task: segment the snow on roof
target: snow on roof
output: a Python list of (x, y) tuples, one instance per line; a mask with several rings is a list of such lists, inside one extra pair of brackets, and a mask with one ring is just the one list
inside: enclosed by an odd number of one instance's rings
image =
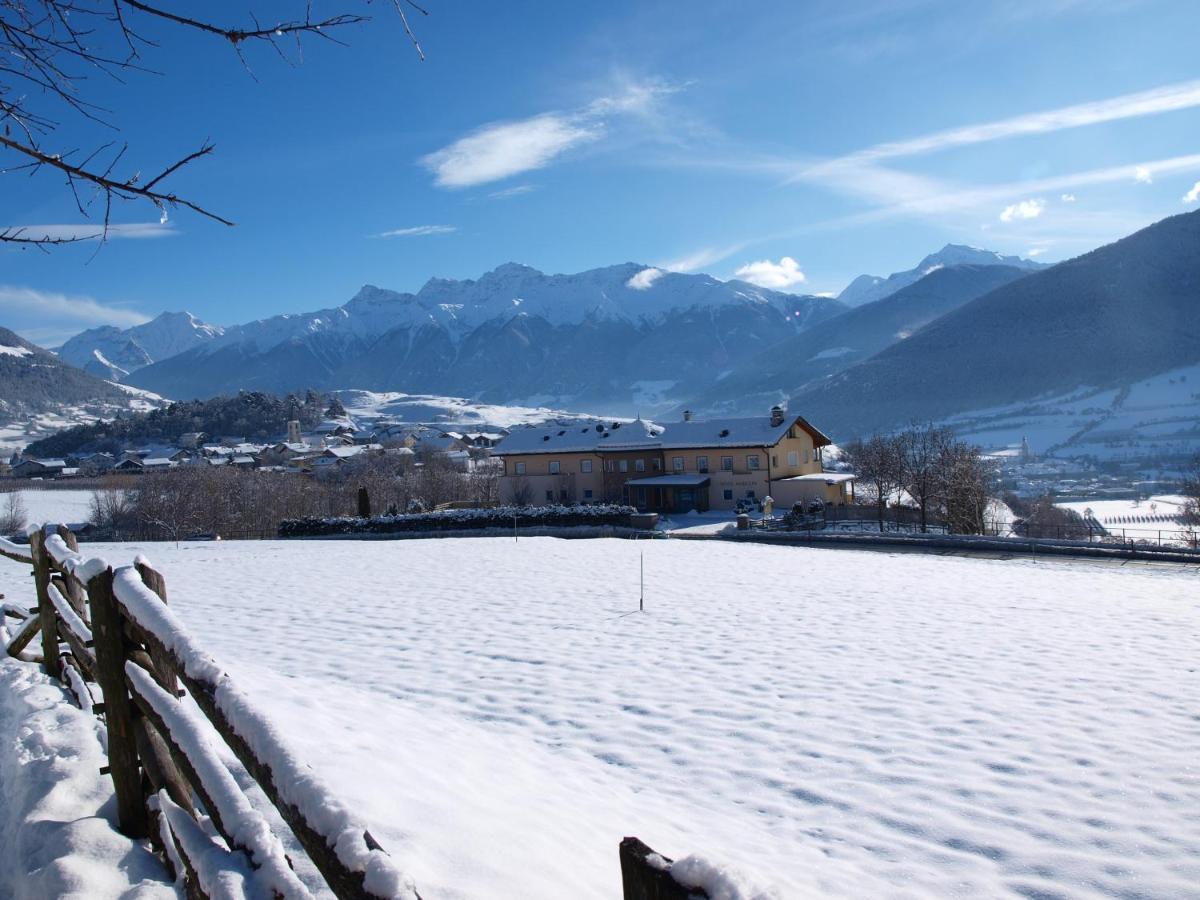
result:
[(327, 456), (339, 458), (343, 459), (352, 457), (361, 453), (368, 448), (359, 444), (355, 446), (350, 446), (332, 447), (328, 448), (324, 451)]
[(793, 424), (798, 424), (812, 435), (818, 447), (830, 444), (828, 438), (800, 417), (786, 415), (780, 425), (772, 425), (769, 416), (683, 421), (663, 425), (645, 421), (556, 425), (515, 430), (503, 440), (493, 454), (499, 456), (522, 454), (630, 450), (669, 450), (674, 449), (773, 446), (781, 440)]
[(639, 479), (631, 479), (626, 482), (629, 486), (643, 487), (652, 486), (689, 486), (698, 487), (710, 484), (710, 478), (705, 475), (672, 474), (668, 475), (653, 476)]
[(153, 458), (147, 458), (143, 461), (143, 465), (147, 467), (166, 467), (170, 466), (172, 461), (168, 458), (162, 457), (157, 457)]
[(28, 459), (27, 462), (35, 463), (47, 468), (62, 468), (66, 467), (66, 462), (61, 459)]
[(232, 462), (236, 465), (244, 465), (253, 464), (255, 461), (253, 457), (245, 455), (234, 456)]

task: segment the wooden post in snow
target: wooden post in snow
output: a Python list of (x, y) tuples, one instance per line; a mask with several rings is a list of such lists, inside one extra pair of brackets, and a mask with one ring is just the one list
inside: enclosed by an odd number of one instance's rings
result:
[(30, 535), (30, 546), (32, 557), (42, 641), (43, 661), (47, 674), (57, 678), (61, 678), (61, 669), (58, 657), (58, 638), (56, 624), (56, 613), (49, 597), (49, 587), (51, 571), (50, 560), (45, 544), (44, 532), (39, 529)]
[(87, 589), (92, 615), (92, 630), (97, 663), (97, 682), (102, 689), (108, 738), (109, 765), (117, 800), (119, 829), (127, 837), (142, 838), (147, 836), (149, 823), (141, 785), (141, 771), (137, 746), (136, 711), (127, 691), (124, 667), (128, 649), (122, 626), (122, 617), (113, 593), (113, 571), (108, 567), (88, 581)]
[[(65, 595), (73, 608), (86, 621), (88, 617), (85, 594), (79, 581), (73, 578), (67, 578), (65, 582)], [(66, 526), (61, 524), (56, 527), (57, 532), (69, 549), (75, 552), (79, 551), (78, 537)]]
[[(179, 684), (169, 657), (156, 648), (149, 648), (154, 672), (159, 683), (169, 692), (177, 696), (179, 695)], [(142, 559), (135, 563), (135, 567), (143, 582), (165, 605), (169, 605), (164, 577)], [(179, 805), (188, 808), (187, 804), (175, 800)]]
[[(669, 870), (672, 860), (655, 853), (651, 848), (635, 837), (626, 837), (620, 842), (619, 853), (623, 884), (623, 900), (706, 900), (708, 894), (700, 889), (690, 889), (677, 882)], [(653, 863), (649, 857), (658, 857)]]

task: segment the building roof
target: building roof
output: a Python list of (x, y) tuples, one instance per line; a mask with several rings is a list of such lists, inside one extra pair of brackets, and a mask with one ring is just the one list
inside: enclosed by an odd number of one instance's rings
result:
[(829, 445), (831, 440), (799, 416), (785, 416), (781, 424), (773, 426), (768, 416), (675, 422), (666, 425), (645, 421), (580, 423), (517, 429), (510, 433), (492, 453), (497, 456), (573, 452), (595, 452), (637, 450), (661, 450), (773, 446), (781, 440), (794, 423), (809, 432), (818, 447)]
[(46, 468), (66, 468), (66, 462), (61, 459), (39, 459), (32, 458), (21, 461), (23, 463), (33, 463)]
[(637, 487), (703, 487), (710, 483), (710, 476), (697, 474), (672, 474), (627, 480), (627, 485)]

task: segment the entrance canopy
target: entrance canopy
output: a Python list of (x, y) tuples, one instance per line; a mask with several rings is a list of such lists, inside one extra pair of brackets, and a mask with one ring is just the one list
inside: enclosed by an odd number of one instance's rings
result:
[(626, 485), (633, 487), (704, 487), (710, 484), (709, 476), (696, 474), (672, 474), (627, 480)]

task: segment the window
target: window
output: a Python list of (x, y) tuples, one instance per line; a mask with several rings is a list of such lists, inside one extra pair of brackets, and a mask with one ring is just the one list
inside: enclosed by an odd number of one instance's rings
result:
[(646, 489), (643, 487), (639, 487), (636, 492), (637, 500), (638, 505), (645, 505), (646, 501)]
[(652, 467), (653, 471), (657, 472), (661, 471), (662, 467), (662, 460), (656, 457), (652, 461)]
[(553, 490), (547, 490), (545, 493), (546, 497), (545, 498), (548, 503), (554, 503), (554, 494)]
[(622, 474), (628, 472), (628, 461), (624, 459), (619, 461), (619, 470)]
[(524, 475), (526, 472), (526, 464), (523, 462), (517, 462), (514, 467), (516, 475)]
[(561, 468), (560, 461), (556, 460), (551, 460), (549, 463), (549, 474), (555, 475), (560, 473)]
[(778, 466), (778, 456), (772, 453), (771, 458), (771, 466)]
[(788, 467), (797, 467), (800, 463), (800, 456), (798, 451), (789, 451), (787, 457)]
[(589, 500), (593, 498), (593, 491), (590, 489), (584, 489), (583, 495), (585, 500)]
[(760, 467), (760, 460), (758, 454), (747, 455), (747, 466), (749, 470), (758, 470)]
[(733, 489), (723, 489), (723, 499), (727, 501), (733, 500)]
[(610, 473), (614, 472), (614, 460), (607, 460), (605, 464), (606, 467), (606, 471)]
[(721, 456), (721, 471), (733, 471), (733, 457), (729, 456)]
[(751, 500), (756, 500), (756, 494), (753, 489), (748, 489), (746, 492), (746, 499)]
[(645, 472), (645, 460), (641, 458), (635, 459), (635, 471), (640, 472)]
[(708, 456), (698, 456), (696, 461), (697, 463), (697, 471), (700, 473), (708, 473), (709, 470), (708, 465)]
[(672, 457), (672, 467), (674, 472), (684, 472), (684, 461), (682, 457)]
[(807, 465), (811, 460), (811, 455), (810, 457), (811, 451), (807, 449), (804, 452), (804, 461)]
[(580, 473), (591, 473), (593, 465), (592, 461), (585, 459), (580, 462)]

